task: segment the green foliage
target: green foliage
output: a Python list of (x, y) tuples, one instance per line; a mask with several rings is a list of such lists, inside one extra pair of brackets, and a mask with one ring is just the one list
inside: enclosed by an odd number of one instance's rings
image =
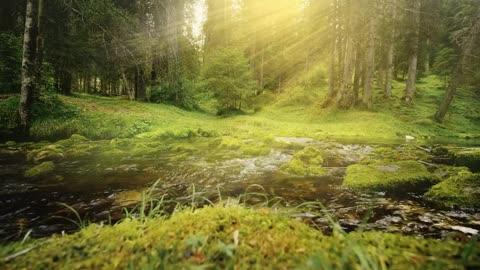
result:
[(458, 56), (455, 51), (454, 49), (447, 47), (442, 49), (436, 55), (433, 67), (435, 73), (441, 76), (448, 76), (452, 73), (453, 69), (454, 68), (457, 61)]
[(440, 204), (448, 206), (452, 206), (474, 208), (480, 207), (480, 174), (473, 174), (465, 170), (464, 172), (457, 174), (434, 186), (425, 195), (426, 197)]
[(202, 75), (205, 82), (206, 90), (212, 93), (214, 98), (218, 101), (218, 107), (220, 110), (231, 109), (241, 109), (248, 106), (248, 102), (254, 93), (255, 83), (246, 58), (243, 54), (242, 50), (235, 48), (222, 48), (215, 53), (208, 61), (205, 66)]
[(420, 188), (430, 187), (439, 181), (437, 177), (428, 172), (427, 168), (421, 163), (414, 161), (398, 161), (400, 162), (384, 163), (379, 163), (372, 165), (352, 165), (348, 167), (344, 181), (342, 186), (358, 189), (378, 190), (382, 191), (401, 190), (417, 190)]
[[(17, 115), (19, 103), (20, 102), (19, 97), (13, 96), (15, 97), (11, 97), (4, 99), (0, 99), (0, 134), (4, 132), (7, 132), (15, 128), (17, 123)], [(1, 134), (4, 135), (6, 134)]]
[(20, 89), (20, 84), (22, 52), (22, 39), (21, 35), (14, 34), (9, 32), (0, 32), (0, 94), (11, 93), (17, 93)]

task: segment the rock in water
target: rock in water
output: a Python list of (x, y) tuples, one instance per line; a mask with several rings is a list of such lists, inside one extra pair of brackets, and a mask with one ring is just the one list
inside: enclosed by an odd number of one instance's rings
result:
[(478, 230), (471, 228), (460, 226), (452, 226), (451, 229), (462, 232), (462, 233), (467, 234), (476, 235), (480, 232)]

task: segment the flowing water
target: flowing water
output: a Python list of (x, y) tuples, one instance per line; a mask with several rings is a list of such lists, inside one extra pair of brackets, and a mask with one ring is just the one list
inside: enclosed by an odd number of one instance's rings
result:
[[(331, 227), (327, 217), (318, 213), (327, 209), (345, 230), (349, 231), (361, 228), (428, 237), (442, 238), (453, 236), (467, 238), (480, 232), (480, 211), (442, 208), (422, 200), (421, 194), (409, 193), (363, 193), (351, 191), (340, 187), (346, 168), (341, 166), (327, 168), (329, 175), (322, 177), (290, 177), (279, 173), (279, 167), (291, 159), (295, 151), (287, 149), (272, 149), (269, 154), (260, 157), (242, 158), (235, 157), (234, 150), (223, 151), (212, 156), (180, 150), (172, 151), (167, 148), (153, 155), (138, 157), (124, 158), (114, 166), (104, 166), (94, 158), (82, 160), (57, 162), (57, 167), (54, 174), (38, 179), (30, 179), (23, 176), (24, 171), (31, 167), (20, 147), (2, 145), (0, 151), (0, 238), (9, 241), (22, 238), (30, 229), (33, 237), (43, 237), (55, 233), (76, 231), (79, 227), (64, 218), (78, 219), (65, 205), (72, 207), (82, 219), (94, 222), (114, 222), (121, 219), (123, 210), (138, 201), (141, 192), (160, 179), (154, 194), (166, 194), (179, 201), (189, 201), (194, 197), (201, 201), (206, 198), (214, 202), (220, 198), (243, 196), (250, 204), (262, 203), (268, 199), (283, 206), (293, 206), (308, 202), (320, 202), (323, 206), (312, 206), (312, 211), (291, 210), (296, 208), (281, 207), (285, 213), (328, 233)], [(378, 145), (369, 145), (364, 142), (348, 142), (340, 139), (340, 143), (333, 144), (343, 155), (348, 164), (355, 163), (358, 156), (369, 154)], [(306, 145), (320, 145), (325, 143), (306, 138), (276, 138), (281, 141)], [(258, 195), (265, 192), (266, 196)]]

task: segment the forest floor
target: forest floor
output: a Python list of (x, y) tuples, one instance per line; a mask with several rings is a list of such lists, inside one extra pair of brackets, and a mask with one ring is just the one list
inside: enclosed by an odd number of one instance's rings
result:
[(141, 136), (155, 136), (180, 138), (200, 135), (229, 135), (242, 138), (277, 136), (306, 137), (317, 139), (340, 138), (374, 140), (404, 140), (405, 136), (413, 136), (420, 140), (436, 138), (456, 138), (471, 139), (480, 137), (480, 107), (475, 104), (474, 94), (464, 90), (460, 91), (444, 124), (435, 123), (432, 117), (444, 94), (443, 82), (439, 78), (433, 76), (422, 79), (418, 84), (415, 104), (407, 105), (400, 100), (404, 84), (397, 81), (394, 85), (394, 96), (388, 100), (381, 98), (381, 92), (377, 90), (378, 97), (372, 111), (357, 109), (342, 111), (331, 108), (323, 109), (321, 105), (325, 101), (326, 89), (306, 89), (302, 87), (292, 87), (280, 95), (266, 94), (261, 99), (270, 101), (259, 112), (225, 118), (218, 117), (209, 109), (204, 112), (186, 111), (170, 105), (133, 102), (118, 98), (78, 95), (74, 97), (59, 97), (66, 106), (59, 106), (57, 113), (50, 105), (35, 122), (32, 131), (34, 138), (52, 140), (66, 138), (73, 134), (79, 134), (91, 139), (108, 139)]
[[(4, 191), (17, 199), (18, 183), (24, 181), (40, 192), (42, 200), (51, 191), (63, 186), (67, 191), (78, 188), (78, 194), (91, 193), (96, 187), (97, 195), (115, 199), (120, 193), (112, 193), (101, 185), (119, 187), (123, 180), (129, 187), (138, 182), (142, 187), (153, 180), (163, 178), (162, 188), (171, 189), (207, 186), (211, 192), (234, 177), (239, 177), (244, 193), (248, 175), (242, 174), (245, 167), (257, 169), (262, 166), (296, 173), (290, 178), (276, 178), (268, 174), (262, 183), (253, 171), (250, 179), (255, 186), (278, 182), (278, 191), (309, 190), (317, 200), (320, 193), (335, 194), (335, 205), (344, 190), (335, 184), (333, 189), (324, 174), (335, 174), (335, 183), (340, 184), (344, 175), (324, 164), (334, 162), (348, 174), (357, 173), (362, 177), (378, 174), (382, 184), (387, 172), (397, 176), (403, 166), (407, 166), (408, 175), (399, 176), (400, 180), (435, 180), (430, 186), (445, 178), (445, 187), (436, 185), (434, 191), (455, 190), (454, 202), (468, 203), (476, 209), (478, 192), (462, 201), (457, 194), (471, 194), (465, 190), (479, 190), (477, 179), (465, 168), (437, 165), (432, 166), (433, 156), (411, 145), (397, 145), (404, 142), (407, 135), (416, 137), (419, 143), (446, 140), (476, 141), (480, 136), (480, 108), (476, 106), (473, 94), (465, 90), (461, 90), (444, 124), (435, 123), (431, 118), (443, 96), (443, 82), (437, 77), (427, 77), (418, 83), (418, 94), (413, 105), (405, 105), (400, 101), (404, 84), (395, 82), (394, 97), (389, 100), (378, 98), (373, 111), (361, 110), (339, 111), (332, 108), (323, 109), (321, 105), (325, 101), (326, 89), (311, 89), (295, 86), (280, 94), (266, 94), (261, 98), (266, 101), (261, 111), (228, 117), (215, 116), (212, 104), (202, 103), (205, 112), (187, 111), (170, 105), (133, 102), (120, 98), (77, 95), (70, 97), (45, 95), (35, 108), (36, 120), (31, 128), (35, 140), (58, 141), (20, 144), (9, 142), (0, 147), (4, 162), (8, 162), (4, 173), (13, 185)], [(465, 267), (478, 268), (480, 250), (474, 237), (460, 237), (454, 232), (443, 239), (423, 239), (380, 231), (346, 233), (341, 230), (326, 234), (284, 215), (269, 205), (254, 207), (240, 203), (240, 198), (223, 200), (222, 194), (213, 207), (196, 209), (195, 202), (167, 217), (161, 214), (146, 217), (141, 214), (127, 216), (114, 226), (90, 225), (76, 212), (80, 232), (70, 235), (59, 235), (44, 239), (30, 239), (27, 234), (25, 240), (0, 247), (0, 267), (7, 269), (30, 268), (89, 268), (169, 269), (173, 267), (187, 269), (266, 269), (270, 268), (327, 269), (405, 269), (461, 269)], [(307, 139), (319, 143), (332, 139), (378, 145), (358, 148), (328, 142), (324, 145), (309, 147), (295, 143)], [(140, 202), (139, 210), (151, 203), (146, 197), (147, 191), (133, 191), (127, 188), (128, 201)], [(371, 152), (373, 158), (362, 160), (358, 166), (345, 161), (352, 153)], [(15, 97), (0, 103), (0, 118), (17, 108)], [(328, 228), (341, 227), (321, 211), (321, 217), (327, 216)], [(345, 153), (346, 157), (333, 160), (329, 153)], [(100, 204), (101, 199), (87, 197), (91, 204)], [(352, 197), (351, 193), (344, 192), (349, 202), (360, 200)], [(192, 198), (180, 192), (182, 198), (194, 201), (194, 189)], [(430, 166), (428, 170), (418, 160), (425, 161)], [(477, 157), (472, 167), (478, 171)], [(285, 179), (291, 180), (292, 186), (285, 185)], [(392, 144), (388, 146), (377, 146), (383, 142)], [(268, 157), (273, 162), (262, 165)], [(44, 193), (38, 186), (49, 188)], [(408, 199), (408, 212), (413, 207)], [(417, 168), (418, 175), (414, 174), (411, 168)], [(429, 220), (426, 228), (434, 227)], [(466, 152), (469, 159), (475, 153)], [(309, 179), (311, 174), (319, 177)], [(476, 220), (475, 210), (471, 216)], [(349, 209), (358, 209), (348, 204)]]

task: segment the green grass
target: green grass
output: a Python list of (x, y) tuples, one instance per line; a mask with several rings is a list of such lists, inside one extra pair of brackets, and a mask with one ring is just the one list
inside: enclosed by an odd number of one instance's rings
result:
[[(259, 113), (225, 118), (220, 118), (211, 113), (206, 113), (187, 111), (169, 105), (134, 102), (125, 99), (82, 95), (75, 97), (59, 97), (65, 105), (59, 107), (58, 102), (46, 104), (37, 112), (38, 117), (32, 128), (33, 138), (55, 140), (68, 137), (73, 134), (79, 134), (91, 139), (131, 138), (137, 136), (141, 138), (166, 138), (211, 137), (223, 135), (245, 138), (285, 136), (310, 137), (319, 139), (332, 138), (358, 138), (396, 140), (403, 140), (405, 135), (411, 135), (420, 139), (433, 136), (442, 137), (475, 138), (480, 137), (480, 110), (472, 93), (461, 90), (444, 124), (434, 123), (432, 117), (443, 95), (442, 81), (433, 75), (418, 82), (418, 95), (413, 105), (405, 105), (400, 100), (404, 87), (403, 83), (394, 82), (394, 97), (388, 101), (381, 97), (382, 93), (377, 89), (374, 111), (358, 110), (342, 111), (331, 108), (322, 109), (321, 104), (325, 101), (326, 87), (306, 89), (302, 86), (291, 86), (279, 95), (267, 94), (269, 102)], [(0, 108), (4, 108), (4, 115), (8, 115), (8, 110), (14, 102), (10, 100), (0, 103)], [(1, 120), (4, 126), (8, 126), (10, 120), (5, 116)]]

